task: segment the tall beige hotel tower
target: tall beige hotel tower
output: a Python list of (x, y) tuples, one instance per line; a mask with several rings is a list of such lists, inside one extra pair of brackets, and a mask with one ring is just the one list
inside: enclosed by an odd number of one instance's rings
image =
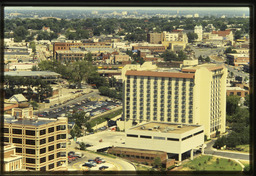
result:
[(222, 133), (225, 132), (226, 118), (226, 84), (227, 70), (224, 65), (210, 64), (206, 64), (198, 65), (198, 60), (184, 60), (180, 68), (159, 68), (150, 62), (146, 62), (142, 65), (127, 65), (122, 69), (122, 74), (124, 89), (124, 106), (125, 130), (135, 124), (150, 121), (166, 122), (186, 124), (194, 124), (203, 125), (205, 129), (205, 134), (208, 138), (213, 137), (216, 133), (218, 131)]

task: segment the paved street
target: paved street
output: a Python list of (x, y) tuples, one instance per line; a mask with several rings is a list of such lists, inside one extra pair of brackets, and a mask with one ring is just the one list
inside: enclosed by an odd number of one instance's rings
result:
[(207, 147), (205, 149), (205, 154), (211, 154), (213, 155), (225, 157), (233, 159), (246, 160), (250, 161), (250, 154), (248, 153), (249, 154), (238, 152), (226, 151), (222, 151), (212, 148), (213, 145), (216, 140), (213, 139), (213, 140), (208, 143), (207, 142)]

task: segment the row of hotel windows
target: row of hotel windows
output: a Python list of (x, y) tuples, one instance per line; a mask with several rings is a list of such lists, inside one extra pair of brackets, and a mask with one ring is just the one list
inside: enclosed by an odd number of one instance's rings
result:
[[(28, 135), (35, 136), (35, 130), (26, 130), (25, 134)], [(66, 125), (60, 125), (56, 127), (56, 131), (63, 130), (67, 129), (66, 128)], [(22, 134), (22, 129), (12, 129), (12, 133), (15, 134)], [(48, 128), (48, 133), (51, 133), (55, 131), (54, 128), (55, 127), (50, 127), (52, 128)], [(40, 135), (42, 135), (46, 134), (46, 129), (42, 129), (44, 130), (40, 130)], [(9, 133), (9, 128), (4, 128), (3, 131), (5, 133)]]
[[(146, 139), (152, 139), (152, 136), (140, 135), (141, 136), (132, 134), (128, 134), (125, 136), (130, 137), (138, 138), (138, 137)], [(203, 133), (204, 131), (202, 130), (198, 132), (191, 135), (185, 137), (181, 139), (183, 141), (199, 134)], [(153, 136), (153, 139), (162, 140), (166, 140), (166, 139), (165, 137)], [(177, 138), (167, 138), (167, 140), (174, 141), (179, 141), (179, 139)]]
[[(66, 134), (60, 134), (56, 136), (56, 140), (62, 139), (66, 139)], [(22, 139), (18, 138), (13, 138), (13, 143), (22, 144)], [(26, 144), (31, 145), (35, 145), (35, 140), (27, 139), (26, 140)], [(46, 142), (46, 138), (40, 140), (40, 145), (45, 144)], [(54, 141), (54, 136), (50, 136), (52, 137), (48, 137), (48, 142), (50, 142)], [(9, 138), (8, 137), (4, 137), (4, 141), (7, 142), (9, 142)]]

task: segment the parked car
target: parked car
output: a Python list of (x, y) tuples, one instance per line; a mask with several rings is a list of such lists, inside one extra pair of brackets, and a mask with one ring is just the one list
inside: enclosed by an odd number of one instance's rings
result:
[(94, 166), (89, 162), (87, 162), (82, 165), (84, 168), (85, 166), (90, 168)]
[(102, 166), (98, 168), (100, 169), (98, 170), (104, 170), (110, 167), (106, 166)]
[(76, 153), (74, 151), (70, 151), (69, 153), (68, 151), (68, 156), (74, 155)]

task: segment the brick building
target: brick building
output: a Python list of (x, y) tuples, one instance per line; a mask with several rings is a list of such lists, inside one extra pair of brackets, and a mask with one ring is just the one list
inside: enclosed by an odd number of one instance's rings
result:
[(163, 53), (165, 51), (165, 47), (163, 46), (134, 46), (133, 45), (132, 50), (138, 50), (145, 49), (149, 50), (153, 53)]
[(228, 55), (227, 56), (227, 61), (229, 65), (237, 66), (247, 64), (249, 63), (250, 59), (248, 54), (230, 54)]
[(121, 157), (134, 162), (138, 162), (144, 164), (153, 166), (155, 158), (159, 157), (161, 161), (162, 165), (163, 165), (167, 168), (173, 165), (174, 165), (175, 160), (174, 159), (168, 160), (170, 159), (167, 159), (167, 152), (148, 150), (138, 149), (119, 147), (113, 147), (109, 149), (108, 148), (108, 153), (112, 154), (116, 156)]

